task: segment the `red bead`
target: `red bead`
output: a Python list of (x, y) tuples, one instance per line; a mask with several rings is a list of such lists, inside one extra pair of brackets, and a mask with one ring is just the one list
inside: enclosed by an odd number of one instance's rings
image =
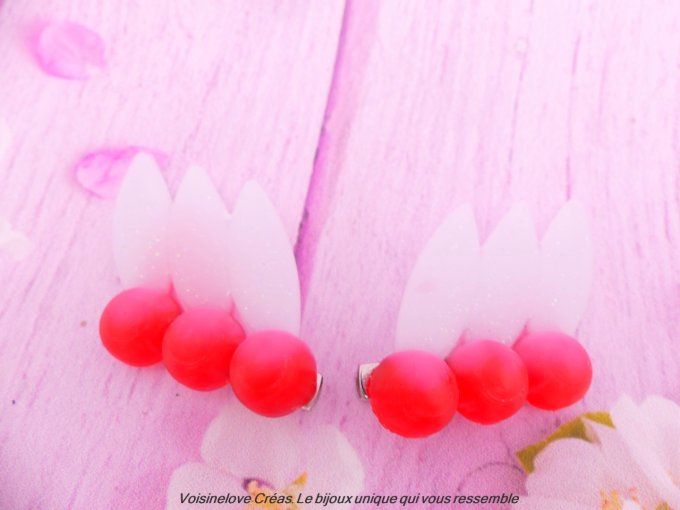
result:
[(229, 383), (229, 369), (232, 357), (237, 347), (246, 338), (242, 328), (229, 312), (220, 309), (200, 308), (189, 310), (181, 314), (170, 326), (166, 332), (163, 342), (163, 360), (169, 372), (176, 380), (192, 389), (205, 391), (217, 389)]
[(528, 388), (528, 377), (526, 368), (520, 357), (509, 347), (499, 342), (488, 340), (479, 340), (460, 346), (450, 354), (447, 360), (456, 377), (460, 392), (459, 412), (469, 420), (483, 424), (493, 424), (508, 418), (517, 412), (526, 403)]
[(389, 430), (404, 437), (423, 437), (436, 433), (449, 423), (456, 411), (458, 400), (458, 388), (453, 374), (443, 359), (424, 351), (401, 351), (386, 357), (374, 370), (368, 378), (366, 390), (373, 411), (382, 425)]
[(307, 345), (294, 335), (281, 331), (261, 331), (250, 335), (238, 346), (231, 361), (230, 370), (231, 383), (236, 397), (249, 409), (259, 414), (270, 417), (277, 417), (290, 414), (311, 401), (316, 392), (317, 371), (315, 359)]
[(113, 298), (107, 305), (102, 313), (100, 321), (100, 336), (105, 347), (113, 356), (130, 365), (137, 366), (146, 366), (162, 361), (162, 340), (167, 328), (180, 312), (180, 308), (169, 294), (146, 288), (133, 288), (124, 291)]
[(557, 332), (546, 332), (544, 333), (531, 333), (521, 338), (516, 342), (514, 349), (522, 359), (527, 367), (529, 378), (529, 389), (528, 400), (531, 405), (546, 410), (557, 410), (568, 406), (580, 400), (586, 393), (592, 381), (592, 368), (591, 361), (586, 351), (577, 340), (567, 335)]

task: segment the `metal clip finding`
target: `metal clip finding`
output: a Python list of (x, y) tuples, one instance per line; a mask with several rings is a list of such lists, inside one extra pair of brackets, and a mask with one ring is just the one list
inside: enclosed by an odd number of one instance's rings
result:
[(321, 392), (323, 385), (323, 377), (321, 374), (317, 373), (316, 387), (316, 391), (314, 395), (308, 403), (300, 408), (304, 411), (310, 411), (313, 407), (317, 401)]
[(360, 397), (364, 400), (370, 400), (366, 390), (367, 386), (368, 379), (373, 371), (380, 363), (368, 363), (359, 365), (358, 369), (357, 378), (357, 389)]

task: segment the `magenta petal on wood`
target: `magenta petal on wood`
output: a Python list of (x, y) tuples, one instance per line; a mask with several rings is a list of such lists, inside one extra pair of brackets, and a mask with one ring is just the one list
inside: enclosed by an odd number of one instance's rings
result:
[(131, 146), (123, 148), (110, 148), (98, 150), (84, 155), (76, 164), (74, 168), (74, 174), (77, 181), (85, 190), (101, 198), (113, 198), (117, 193), (121, 182), (131, 162), (136, 155), (144, 152), (150, 154), (161, 168), (166, 167), (168, 159), (167, 155), (155, 150)]
[(40, 67), (48, 74), (62, 78), (76, 80), (84, 80), (90, 77), (95, 70), (105, 67), (105, 45), (99, 34), (82, 25), (66, 21), (59, 21), (46, 24), (40, 31), (36, 38), (34, 52)]

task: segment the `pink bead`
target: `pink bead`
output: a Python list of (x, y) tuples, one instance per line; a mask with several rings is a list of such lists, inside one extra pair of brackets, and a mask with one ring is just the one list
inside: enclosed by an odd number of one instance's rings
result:
[(114, 297), (107, 305), (102, 313), (100, 321), (100, 336), (105, 347), (113, 356), (126, 363), (135, 366), (145, 366), (159, 362), (162, 358), (162, 345), (163, 337), (167, 329), (180, 312), (180, 308), (168, 293), (140, 287), (126, 290)]
[(592, 365), (588, 354), (578, 341), (568, 335), (557, 332), (545, 332), (543, 333), (531, 333), (519, 339), (514, 346), (514, 349), (522, 359), (528, 370), (529, 384), (528, 402), (532, 405), (545, 410), (557, 410), (573, 404), (583, 398), (590, 386), (592, 379)]
[(460, 392), (459, 412), (469, 420), (483, 424), (491, 424), (504, 420), (516, 413), (526, 402), (528, 387), (528, 377), (526, 368), (520, 358), (511, 348), (497, 341), (481, 340), (465, 344), (455, 349), (446, 360), (456, 376)]
[(226, 310), (206, 308), (190, 309), (177, 317), (167, 330), (163, 342), (163, 361), (170, 374), (178, 381), (190, 388), (203, 391), (213, 390), (225, 386), (229, 381), (229, 369), (233, 353), (245, 337), (244, 331), (236, 320)]
[(292, 413), (311, 401), (316, 392), (317, 371), (314, 357), (307, 345), (300, 339), (286, 332), (273, 330), (259, 332), (249, 335), (238, 347), (232, 358), (230, 369), (231, 383), (236, 397), (249, 409), (264, 416), (277, 417)]
[(366, 390), (373, 412), (384, 427), (396, 434), (406, 437), (424, 437), (436, 433), (449, 423), (456, 411), (458, 400), (458, 388), (453, 374), (443, 359), (426, 352), (413, 350), (397, 352), (385, 358), (371, 374), (367, 382)]

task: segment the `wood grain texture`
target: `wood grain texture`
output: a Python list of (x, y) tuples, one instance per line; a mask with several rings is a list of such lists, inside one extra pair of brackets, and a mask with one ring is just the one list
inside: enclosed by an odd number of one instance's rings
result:
[[(512, 453), (548, 434), (558, 422), (584, 411), (605, 408), (623, 391), (636, 397), (657, 392), (680, 402), (680, 301), (680, 4), (660, 1), (520, 1), (250, 2), (188, 1), (120, 3), (61, 0), (0, 3), (0, 113), (13, 128), (15, 143), (0, 171), (0, 212), (35, 241), (36, 251), (23, 263), (0, 262), (0, 495), (9, 508), (160, 508), (172, 469), (197, 457), (200, 438), (230, 390), (198, 395), (174, 383), (160, 367), (135, 371), (111, 360), (97, 342), (96, 322), (102, 306), (118, 289), (110, 246), (111, 204), (87, 197), (74, 183), (68, 169), (82, 153), (102, 146), (134, 144), (155, 147), (172, 155), (167, 177), (173, 186), (189, 162), (205, 164), (230, 206), (242, 182), (254, 176), (271, 195), (293, 240), (297, 237), (296, 251), (304, 295), (302, 334), (314, 350), (327, 384), (314, 412), (299, 417), (309, 428), (327, 422), (339, 426), (363, 458), (368, 493), (484, 493), (522, 491), (523, 479)], [(443, 433), (423, 441), (405, 441), (385, 432), (355, 393), (353, 378), (357, 363), (376, 361), (392, 351), (399, 301), (416, 256), (445, 214), (464, 201), (472, 204), (484, 238), (517, 199), (528, 202), (541, 233), (567, 198), (582, 200), (592, 216), (597, 267), (591, 302), (578, 334), (594, 360), (596, 378), (586, 401), (556, 415), (525, 409), (501, 426), (479, 427), (457, 418)], [(57, 18), (76, 20), (100, 32), (110, 48), (108, 71), (82, 84), (43, 76), (28, 53), (26, 40), (36, 22)]]
[[(164, 505), (168, 479), (174, 467), (197, 457), (200, 440), (209, 420), (218, 414), (229, 390), (203, 394), (191, 392), (173, 381), (160, 366), (138, 371), (115, 362), (101, 347), (97, 331), (98, 316), (105, 302), (121, 288), (115, 277), (111, 244), (112, 203), (90, 198), (76, 185), (69, 169), (83, 153), (104, 146), (143, 145), (164, 151), (172, 157), (167, 177), (173, 188), (189, 163), (205, 165), (230, 206), (245, 179), (254, 178), (267, 190), (282, 216), (291, 239), (296, 239), (332, 73), (343, 9), (342, 2), (185, 2), (114, 2), (65, 1), (5, 3), (0, 10), (0, 113), (11, 127), (16, 142), (0, 174), (0, 213), (29, 235), (37, 247), (31, 257), (18, 266), (4, 260), (0, 268), (0, 347), (1, 355), (0, 476), (1, 508), (158, 508)], [(36, 23), (67, 18), (100, 32), (108, 46), (107, 71), (83, 83), (56, 79), (43, 74), (28, 51), (28, 39)]]
[[(303, 332), (313, 344), (330, 382), (319, 410), (352, 434), (369, 470), (369, 491), (416, 493), (521, 491), (524, 480), (513, 459), (514, 451), (545, 436), (558, 422), (585, 410), (607, 407), (622, 391), (637, 397), (654, 392), (680, 400), (678, 289), (680, 225), (679, 192), (680, 47), (675, 34), (680, 18), (678, 4), (627, 2), (459, 2), (422, 3), (396, 1), (367, 9), (359, 2), (349, 2), (341, 51), (344, 56), (335, 79), (330, 111), (317, 163), (307, 223), (298, 253), (303, 256), (306, 297)], [(361, 407), (348, 376), (359, 362), (377, 361), (392, 350), (399, 300), (415, 258), (436, 226), (457, 204), (471, 201), (484, 238), (514, 201), (527, 201), (541, 232), (568, 197), (583, 201), (592, 217), (597, 267), (591, 302), (578, 334), (592, 355), (596, 375), (592, 389), (584, 402), (557, 414), (525, 409), (504, 424), (484, 428), (459, 418), (443, 433), (422, 441), (404, 441), (380, 429), (368, 406)]]

